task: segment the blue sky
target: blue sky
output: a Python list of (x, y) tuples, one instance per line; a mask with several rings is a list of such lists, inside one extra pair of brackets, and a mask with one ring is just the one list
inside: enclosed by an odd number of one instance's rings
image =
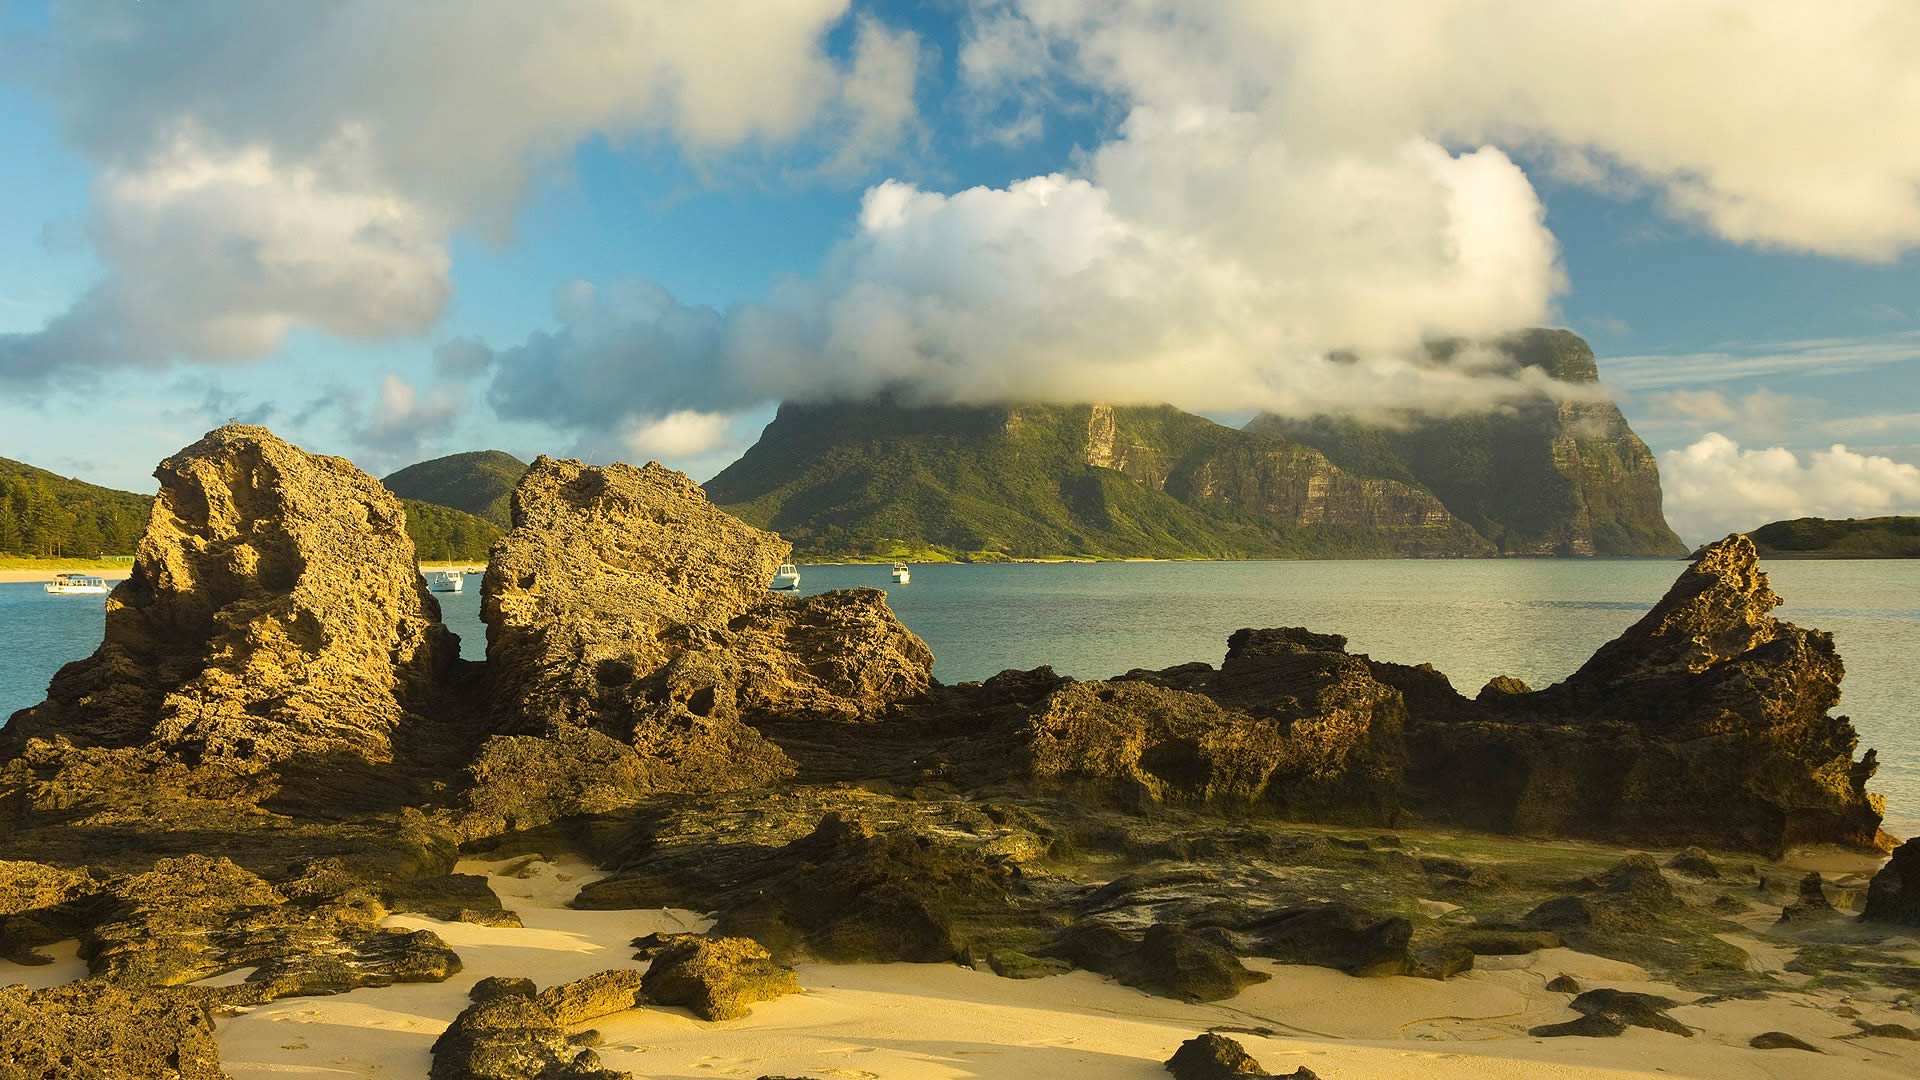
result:
[[(1816, 32), (1764, 23), (1705, 42), (1744, 63), (1707, 95), (1684, 68), (1590, 27), (1544, 19), (1506, 52), (1512, 71), (1407, 57), (1442, 32), (1418, 24), (1439, 7), (1473, 32), (1474, 0), (1408, 7), (1395, 68), (1352, 83), (1323, 74), (1357, 28), (1318, 5), (1296, 19), (1238, 5), (943, 3), (712, 4), (704, 21), (636, 25), (629, 5), (577, 0), (562, 28), (520, 5), (323, 5), (292, 16), (270, 4), (0, 3), (0, 454), (105, 484), (147, 490), (153, 462), (229, 416), (263, 420), (310, 449), (349, 455), (377, 474), (431, 454), (478, 448), (664, 460), (704, 478), (749, 444), (779, 398), (911, 386), (931, 401), (1027, 396), (1163, 399), (1222, 417), (1262, 408), (1446, 413), (1499, 406), (1510, 386), (1405, 377), (1404, 343), (1547, 321), (1585, 334), (1633, 425), (1662, 456), (1677, 526), (1697, 534), (1764, 513), (1920, 512), (1920, 161), (1871, 147), (1875, 131), (1905, 132), (1920, 24), (1873, 0)], [(1565, 34), (1624, 69), (1611, 89), (1524, 61)], [(1369, 383), (1333, 379), (1319, 359), (1343, 343), (1380, 357)], [(1725, 3), (1669, 4), (1675, 36), (1715, 34)], [(1809, 115), (1780, 115), (1776, 85), (1806, 79)], [(1594, 103), (1640, 92), (1665, 95), (1624, 121)], [(1859, 76), (1821, 101), (1830, 64)], [(364, 44), (422, 50), (385, 66)]]

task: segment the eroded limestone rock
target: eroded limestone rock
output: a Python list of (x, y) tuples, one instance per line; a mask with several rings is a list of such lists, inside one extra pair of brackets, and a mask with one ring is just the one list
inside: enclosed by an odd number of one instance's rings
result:
[(716, 938), (690, 934), (673, 936), (647, 951), (651, 961), (644, 978), (645, 996), (652, 1003), (684, 1006), (708, 1021), (737, 1019), (750, 1013), (752, 1004), (799, 992), (800, 987), (793, 969), (774, 960), (765, 947), (748, 938)]
[(1907, 841), (1894, 851), (1889, 862), (1875, 874), (1870, 884), (1862, 917), (1870, 921), (1920, 927), (1920, 837)]

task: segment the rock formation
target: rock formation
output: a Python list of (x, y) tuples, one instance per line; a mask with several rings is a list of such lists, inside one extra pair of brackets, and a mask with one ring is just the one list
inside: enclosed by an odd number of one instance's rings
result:
[(651, 960), (642, 984), (647, 1000), (656, 1004), (684, 1006), (708, 1021), (733, 1020), (749, 1015), (752, 1004), (799, 992), (799, 984), (793, 969), (774, 960), (766, 948), (747, 938), (715, 938), (689, 934), (649, 943), (642, 954)]
[(1889, 862), (1876, 873), (1870, 883), (1862, 918), (1872, 921), (1920, 927), (1920, 837), (1907, 841), (1894, 851)]
[(689, 478), (656, 465), (596, 467), (542, 457), (523, 476), (513, 498), (514, 528), (496, 548), (484, 584), (482, 617), (488, 627), (487, 675), (497, 736), (482, 746), (472, 772), (473, 829), (527, 828), (561, 816), (610, 809), (651, 793), (752, 787), (792, 776), (794, 763), (745, 721), (786, 715), (857, 722), (927, 692), (932, 652), (894, 617), (877, 590), (857, 590), (796, 600), (770, 593), (767, 586), (789, 545), (713, 507)]
[(4, 734), (9, 756), (46, 756), (35, 740), (62, 740), (73, 747), (155, 749), (188, 766), (217, 761), (227, 770), (247, 771), (291, 759), (351, 755), (373, 763), (392, 759), (396, 734), (429, 707), (436, 684), (458, 652), (422, 579), (396, 498), (344, 459), (307, 454), (258, 427), (229, 425), (159, 464), (160, 491), (130, 576), (108, 598), (105, 638), (93, 656), (60, 669), (43, 704), (14, 715)]
[(1866, 847), (1876, 842), (1882, 802), (1864, 789), (1877, 765), (1871, 749), (1856, 762), (1857, 735), (1846, 717), (1832, 715), (1843, 670), (1829, 634), (1779, 621), (1768, 613), (1778, 604), (1750, 542), (1737, 534), (1706, 548), (1648, 615), (1600, 650), (1568, 680), (1544, 690), (1467, 701), (1434, 672), (1376, 663), (1379, 677), (1400, 687), (1408, 700), (1411, 799), (1423, 813), (1501, 832), (1549, 833), (1652, 844), (1693, 844), (1777, 854), (1792, 844), (1827, 841)]

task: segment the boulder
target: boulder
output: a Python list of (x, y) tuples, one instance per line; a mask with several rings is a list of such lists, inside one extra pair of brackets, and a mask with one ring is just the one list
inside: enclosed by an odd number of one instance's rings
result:
[(1778, 921), (1782, 923), (1800, 923), (1833, 918), (1837, 912), (1825, 894), (1823, 876), (1816, 871), (1810, 871), (1800, 880), (1796, 900), (1782, 908)]
[(1823, 1053), (1818, 1048), (1791, 1034), (1779, 1031), (1768, 1031), (1752, 1036), (1748, 1045), (1756, 1049), (1769, 1050), (1787, 1049), (1818, 1053)]
[(478, 1001), (462, 1011), (433, 1044), (430, 1080), (634, 1080), (629, 1072), (604, 1069), (595, 1051), (583, 1048), (568, 1036), (564, 1026), (538, 998), (505, 993)]
[(1407, 919), (1396, 916), (1383, 917), (1345, 903), (1332, 902), (1284, 907), (1266, 916), (1254, 930), (1259, 954), (1284, 962), (1336, 968), (1353, 975), (1393, 975), (1406, 973), (1411, 960), (1408, 947), (1413, 927)]
[(1085, 969), (1100, 972), (1120, 983), (1158, 995), (1196, 1002), (1226, 1000), (1246, 986), (1269, 980), (1269, 974), (1248, 970), (1230, 948), (1215, 937), (1156, 922), (1142, 934), (1129, 932), (1108, 921), (1089, 919), (1068, 926), (1045, 952)]
[(1666, 1013), (1678, 1002), (1655, 995), (1602, 988), (1581, 993), (1569, 1003), (1569, 1007), (1582, 1016), (1578, 1019), (1557, 1024), (1537, 1026), (1528, 1032), (1535, 1037), (1581, 1036), (1588, 1037), (1611, 1037), (1623, 1034), (1627, 1027), (1644, 1027), (1690, 1037), (1693, 1031)]
[(1182, 1044), (1165, 1064), (1166, 1069), (1178, 1080), (1229, 1080), (1234, 1077), (1265, 1077), (1270, 1075), (1236, 1040), (1211, 1032), (1206, 1032)]
[(570, 1026), (637, 1007), (641, 1002), (643, 972), (638, 969), (612, 969), (542, 991), (535, 995), (535, 1000), (549, 1011), (560, 1025)]
[(482, 618), (488, 628), (488, 676), (496, 736), (480, 748), (471, 776), (469, 832), (536, 826), (554, 818), (612, 809), (655, 793), (736, 790), (791, 777), (795, 763), (745, 721), (783, 716), (848, 721), (871, 720), (901, 702), (923, 697), (931, 683), (931, 650), (895, 619), (878, 590), (859, 590), (795, 599), (769, 593), (768, 584), (789, 545), (715, 508), (688, 477), (659, 466), (594, 466), (542, 457), (530, 467), (513, 493), (513, 530), (497, 544), (483, 585)]
[(774, 960), (764, 946), (748, 938), (713, 938), (697, 935), (682, 935), (666, 943), (653, 957), (643, 982), (646, 997), (651, 1003), (684, 1006), (708, 1021), (739, 1019), (749, 1014), (752, 1004), (799, 992), (800, 987), (793, 969)]
[(14, 715), (4, 734), (7, 757), (19, 756), (32, 741), (58, 739), (71, 748), (144, 748), (192, 765), (215, 762), (224, 770), (251, 770), (296, 758), (325, 761), (345, 755), (374, 763), (392, 759), (396, 737), (428, 711), (458, 648), (420, 574), (398, 499), (345, 459), (308, 454), (259, 427), (229, 424), (162, 462), (155, 473), (161, 485), (129, 577), (108, 596), (104, 641), (91, 657), (64, 666), (53, 678), (46, 702)]
[(1920, 838), (1913, 838), (1896, 848), (1890, 859), (1874, 876), (1869, 884), (1866, 901), (1861, 917), (1870, 921), (1920, 927)]

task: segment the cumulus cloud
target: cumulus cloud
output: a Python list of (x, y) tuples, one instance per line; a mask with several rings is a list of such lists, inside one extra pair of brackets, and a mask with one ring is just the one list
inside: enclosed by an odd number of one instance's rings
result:
[(1488, 143), (1534, 152), (1562, 178), (1613, 193), (1651, 192), (1668, 212), (1734, 242), (1885, 262), (1920, 245), (1920, 70), (1911, 61), (1920, 44), (1920, 8), (1906, 0), (1752, 4), (1746, 0), (1634, 0), (1516, 5), (1504, 0), (1396, 0), (1361, 6), (1339, 0), (1226, 0), (1198, 5), (1165, 0), (1003, 0), (981, 5), (961, 69), (978, 91), (1031, 99), (1041, 65), (1062, 65), (1070, 75), (1135, 105), (1170, 107), (1210, 100), (1256, 113), (1293, 145), (1323, 152), (1375, 153), (1416, 133), (1450, 145)]
[(1659, 455), (1666, 515), (1673, 527), (1691, 541), (1704, 541), (1732, 531), (1750, 530), (1770, 521), (1805, 516), (1837, 518), (1920, 513), (1920, 467), (1881, 456), (1861, 454), (1839, 444), (1802, 455), (1782, 447), (1747, 449), (1723, 434), (1710, 433), (1691, 445)]
[(422, 446), (449, 435), (466, 411), (465, 395), (457, 388), (439, 384), (424, 392), (398, 375), (390, 373), (383, 378), (371, 409), (365, 408), (358, 397), (344, 397), (338, 402), (353, 440), (379, 463), (408, 463), (419, 458)]
[(624, 447), (634, 455), (650, 458), (683, 458), (704, 454), (725, 444), (730, 436), (730, 417), (724, 414), (680, 410), (655, 419), (635, 421), (622, 432), (621, 441)]
[(255, 358), (273, 351), (293, 327), (310, 327), (350, 338), (383, 337), (430, 327), (446, 301), (449, 238), (459, 228), (505, 238), (526, 188), (587, 137), (670, 139), (695, 160), (748, 148), (774, 154), (804, 136), (818, 137), (818, 166), (844, 172), (880, 155), (912, 120), (918, 38), (862, 18), (844, 64), (829, 55), (826, 35), (847, 16), (848, 0), (720, 0), (694, 5), (591, 0), (477, 6), (460, 0), (340, 0), (328, 4), (55, 3), (46, 35), (0, 49), (0, 63), (50, 99), (71, 142), (99, 166), (91, 231), (106, 271), (101, 285), (38, 333), (0, 336), (0, 375), (37, 379), (61, 369)]

